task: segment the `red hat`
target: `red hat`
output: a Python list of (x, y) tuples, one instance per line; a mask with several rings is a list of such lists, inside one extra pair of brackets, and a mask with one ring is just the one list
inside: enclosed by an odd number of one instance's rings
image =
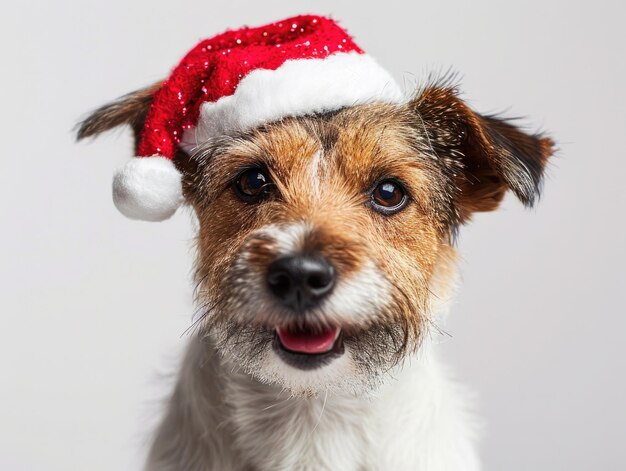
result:
[(403, 95), (391, 75), (354, 43), (350, 36), (331, 19), (317, 16), (298, 16), (261, 27), (233, 30), (202, 41), (187, 54), (155, 94), (140, 139), (137, 157), (116, 173), (113, 185), (114, 201), (119, 210), (130, 218), (157, 221), (171, 217), (182, 201), (181, 177), (172, 160), (179, 149), (189, 153), (198, 145), (215, 136), (245, 130), (290, 116), (300, 116), (329, 111), (370, 102), (401, 102)]

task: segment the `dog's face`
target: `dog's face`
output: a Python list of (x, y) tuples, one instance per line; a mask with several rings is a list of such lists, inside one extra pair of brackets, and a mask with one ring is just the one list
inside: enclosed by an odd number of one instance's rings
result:
[(200, 298), (205, 306), (203, 328), (217, 334), (218, 347), (245, 369), (268, 381), (276, 381), (293, 391), (362, 385), (391, 367), (418, 340), (428, 316), (430, 279), (438, 263), (449, 258), (448, 235), (452, 207), (450, 182), (432, 155), (419, 152), (419, 136), (410, 126), (406, 109), (376, 105), (346, 110), (325, 118), (290, 119), (241, 136), (208, 143), (193, 157), (200, 163), (193, 182), (193, 203), (200, 221), (198, 273)]
[(448, 87), (429, 87), (406, 105), (364, 105), (321, 116), (287, 119), (246, 133), (218, 138), (202, 144), (192, 156), (180, 159), (185, 175), (184, 187), (187, 200), (194, 208), (199, 220), (197, 273), (199, 308), (197, 324), (200, 334), (210, 338), (228, 362), (262, 381), (278, 384), (296, 394), (314, 394), (329, 390), (364, 392), (378, 384), (385, 373), (414, 351), (435, 322), (433, 306), (446, 297), (454, 276), (452, 240), (454, 231), (475, 212), (495, 209), (507, 189), (512, 189), (525, 204), (532, 204), (551, 145), (548, 139), (526, 134), (505, 122), (473, 113)]

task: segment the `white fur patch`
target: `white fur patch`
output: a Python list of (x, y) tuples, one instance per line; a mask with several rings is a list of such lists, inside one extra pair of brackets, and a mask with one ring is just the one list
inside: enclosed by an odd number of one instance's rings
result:
[(185, 151), (190, 152), (199, 144), (213, 137), (234, 131), (246, 130), (290, 116), (300, 116), (331, 111), (345, 107), (374, 102), (399, 103), (404, 100), (403, 93), (390, 74), (368, 55), (353, 52), (333, 54), (323, 59), (288, 60), (276, 70), (256, 69), (242, 79), (233, 95), (222, 97), (218, 101), (203, 103), (200, 109), (200, 117), (196, 127), (185, 131), (181, 145)]
[(475, 448), (478, 428), (468, 406), (470, 394), (450, 378), (446, 369), (440, 364), (429, 345), (425, 344), (421, 355), (393, 368), (384, 384), (369, 393), (355, 395), (350, 383), (355, 374), (348, 369), (352, 363), (348, 356), (313, 372), (295, 371), (278, 360), (264, 363), (264, 373), (271, 371), (282, 378), (281, 386), (292, 383), (316, 387), (317, 395), (293, 395), (289, 392), (264, 383), (270, 379), (265, 375), (260, 383), (226, 364), (227, 375), (221, 379), (226, 385), (229, 418), (224, 420), (234, 425), (237, 448), (254, 468), (263, 471), (282, 469), (307, 471), (336, 469), (355, 470), (478, 471), (480, 467)]
[(303, 396), (319, 394), (326, 390), (333, 393), (347, 392), (356, 393), (366, 388), (354, 373), (355, 366), (349, 350), (346, 350), (344, 354), (325, 365), (312, 370), (303, 370), (292, 367), (286, 363), (272, 350), (268, 350), (265, 360), (258, 374), (269, 383), (278, 383), (293, 396)]
[(322, 168), (322, 151), (316, 151), (311, 158), (309, 169), (310, 169), (311, 185), (314, 193), (319, 199), (320, 193), (321, 176)]
[(387, 279), (378, 272), (374, 264), (370, 261), (357, 273), (345, 279), (340, 279), (333, 292), (322, 306), (322, 310), (329, 313), (330, 318), (349, 323), (365, 321), (389, 302), (391, 286)]
[(288, 255), (297, 252), (303, 243), (306, 235), (311, 230), (311, 226), (305, 222), (290, 223), (292, 224), (280, 225), (272, 224), (265, 227), (254, 233), (258, 235), (270, 237), (276, 244), (276, 257), (283, 255)]

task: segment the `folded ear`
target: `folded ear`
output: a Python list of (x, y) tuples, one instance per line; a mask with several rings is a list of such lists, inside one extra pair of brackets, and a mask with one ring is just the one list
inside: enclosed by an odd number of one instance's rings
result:
[(97, 109), (79, 124), (77, 132), (77, 140), (81, 140), (88, 137), (96, 136), (101, 133), (122, 125), (130, 125), (133, 130), (135, 137), (135, 148), (138, 146), (139, 136), (142, 129), (155, 92), (161, 87), (162, 82), (157, 82), (151, 86), (132, 92), (121, 97), (116, 100)]
[(490, 211), (497, 208), (507, 190), (512, 190), (521, 202), (531, 207), (539, 195), (544, 170), (548, 159), (553, 154), (553, 141), (539, 134), (529, 134), (501, 118), (481, 115), (471, 110), (458, 96), (455, 88), (446, 86), (432, 86), (424, 89), (410, 104), (418, 119), (418, 124), (426, 133), (431, 149), (450, 171), (458, 187), (457, 202), (461, 222), (466, 222), (475, 211)]

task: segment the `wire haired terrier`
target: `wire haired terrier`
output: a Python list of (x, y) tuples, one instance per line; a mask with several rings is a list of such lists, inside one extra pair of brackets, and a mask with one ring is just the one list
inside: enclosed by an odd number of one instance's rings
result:
[(190, 344), (164, 418), (156, 434), (146, 466), (147, 471), (252, 470), (383, 470), (470, 471), (479, 470), (473, 423), (463, 390), (451, 381), (437, 359), (430, 334), (445, 311), (455, 280), (454, 234), (475, 212), (495, 210), (509, 189), (527, 206), (534, 204), (553, 144), (547, 137), (526, 133), (502, 118), (475, 113), (460, 98), (450, 80), (431, 81), (410, 96), (332, 20), (316, 16), (300, 16), (262, 27), (231, 30), (197, 44), (163, 82), (130, 94), (97, 110), (82, 123), (77, 136), (82, 139), (128, 123), (136, 134), (136, 156), (114, 176), (114, 204), (130, 218), (158, 221), (170, 217), (182, 203), (192, 208), (198, 220), (196, 273), (198, 310)]

